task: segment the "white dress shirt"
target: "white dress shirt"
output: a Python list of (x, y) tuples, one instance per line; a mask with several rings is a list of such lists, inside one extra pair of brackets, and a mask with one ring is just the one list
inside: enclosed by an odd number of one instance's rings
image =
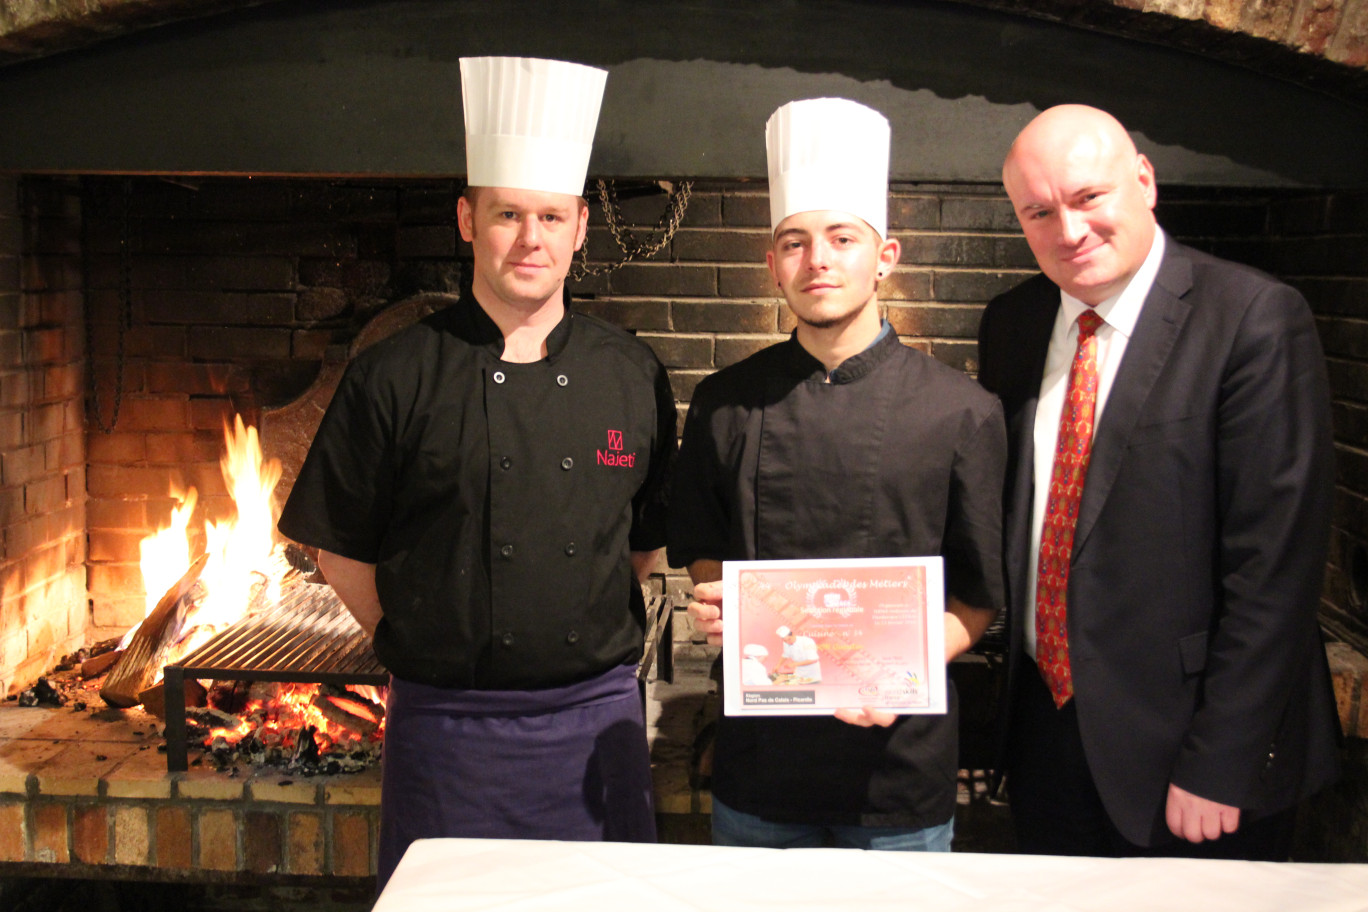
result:
[[(1036, 653), (1035, 607), (1040, 543), (1058, 434), (1058, 428), (1078, 339), (1078, 317), (1089, 306), (1061, 291), (1061, 303), (1051, 335), (1039, 396), (1034, 427), (1034, 485), (1028, 579), (1025, 607), (1025, 649), (1033, 658)], [(1166, 242), (1164, 232), (1156, 229), (1154, 242), (1144, 262), (1124, 288), (1096, 306), (1094, 310), (1103, 321), (1096, 332), (1099, 386), (1094, 416), (1094, 434), (1102, 419), (1105, 404), (1162, 258)]]

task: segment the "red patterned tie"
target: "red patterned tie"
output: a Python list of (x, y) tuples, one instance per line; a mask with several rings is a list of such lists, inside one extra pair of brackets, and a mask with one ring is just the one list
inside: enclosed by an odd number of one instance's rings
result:
[(1040, 546), (1036, 601), (1037, 664), (1058, 708), (1063, 706), (1073, 695), (1066, 617), (1066, 598), (1071, 553), (1083, 484), (1090, 456), (1098, 383), (1096, 330), (1104, 321), (1090, 309), (1078, 316), (1078, 344), (1069, 379), (1068, 389), (1061, 415)]

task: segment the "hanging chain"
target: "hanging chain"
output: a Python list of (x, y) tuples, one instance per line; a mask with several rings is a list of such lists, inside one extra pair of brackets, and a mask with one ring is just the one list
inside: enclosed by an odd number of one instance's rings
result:
[(665, 208), (653, 229), (643, 238), (639, 238), (631, 229), (623, 224), (621, 209), (615, 185), (600, 178), (597, 182), (598, 195), (607, 225), (623, 256), (619, 261), (595, 267), (588, 264), (588, 240), (581, 246), (578, 261), (569, 273), (572, 280), (607, 274), (637, 259), (649, 258), (665, 247), (673, 238), (687, 210), (692, 188), (692, 181), (682, 181), (673, 185), (669, 193)]
[[(99, 386), (94, 369), (94, 341), (95, 335), (90, 303), (91, 286), (88, 267), (84, 283), (85, 307), (87, 374), (92, 416), (100, 430), (106, 434), (112, 433), (118, 421), (123, 397), (126, 353), (126, 334), (132, 324), (131, 290), (132, 286), (132, 268), (130, 244), (130, 202), (132, 190), (132, 179), (125, 178), (122, 185), (120, 220), (119, 259), (119, 279), (118, 290), (120, 307), (116, 327), (117, 348), (114, 398), (111, 420), (106, 424), (101, 413)], [(86, 260), (89, 256), (88, 242), (83, 245)], [(83, 220), (89, 216), (83, 212)]]

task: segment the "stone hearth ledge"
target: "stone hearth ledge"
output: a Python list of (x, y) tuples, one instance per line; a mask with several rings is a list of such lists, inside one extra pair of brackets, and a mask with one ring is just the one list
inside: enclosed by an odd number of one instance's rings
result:
[(380, 768), (333, 776), (297, 777), (272, 768), (241, 767), (237, 775), (198, 766), (185, 773), (168, 773), (158, 727), (151, 716), (136, 710), (75, 711), (70, 708), (0, 706), (0, 872), (225, 881), (292, 875), (308, 878), (368, 878), (374, 875), (380, 784)]

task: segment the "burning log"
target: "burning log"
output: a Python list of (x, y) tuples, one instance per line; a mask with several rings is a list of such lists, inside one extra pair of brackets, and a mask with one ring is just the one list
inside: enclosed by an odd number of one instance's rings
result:
[(379, 719), (367, 703), (359, 698), (348, 699), (328, 694), (321, 687), (310, 703), (331, 723), (340, 726), (362, 737), (367, 737), (375, 733), (379, 727)]
[(208, 559), (206, 554), (200, 556), (177, 582), (164, 595), (136, 632), (122, 658), (110, 673), (99, 694), (108, 705), (124, 708), (138, 705), (138, 694), (150, 686), (168, 651), (174, 644), (185, 616), (188, 598)]
[(229, 713), (240, 713), (248, 706), (251, 682), (237, 681), (211, 681), (207, 693), (207, 705)]
[(348, 687), (331, 684), (320, 684), (319, 689), (319, 694), (325, 694), (334, 701), (339, 703), (355, 715), (360, 715), (378, 722), (384, 719), (386, 710), (382, 699), (378, 702), (352, 690)]

